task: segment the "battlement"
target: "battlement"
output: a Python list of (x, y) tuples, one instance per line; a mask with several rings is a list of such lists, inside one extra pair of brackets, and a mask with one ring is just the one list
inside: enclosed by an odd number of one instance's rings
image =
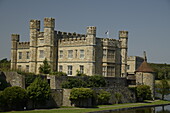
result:
[(18, 34), (12, 34), (11, 36), (11, 40), (14, 41), (15, 41), (19, 42), (20, 38), (20, 35)]
[(55, 19), (53, 18), (44, 18), (44, 28), (54, 28), (55, 26)]
[(106, 38), (104, 38), (100, 39), (104, 42), (105, 41), (116, 41), (116, 39)]
[(115, 47), (116, 46), (116, 42), (117, 40), (116, 39), (106, 38), (101, 38), (101, 40), (104, 46), (114, 46)]
[(96, 27), (94, 26), (88, 26), (87, 29), (87, 35), (95, 35), (96, 37)]
[(35, 29), (40, 30), (40, 20), (30, 20), (30, 29)]
[(30, 45), (30, 42), (18, 42), (18, 48), (21, 49), (28, 49)]
[(63, 38), (75, 38), (82, 37), (86, 37), (86, 35), (84, 34), (78, 34), (75, 32), (72, 33), (68, 32), (64, 32), (58, 31), (57, 34)]
[(128, 31), (119, 31), (119, 37), (122, 38), (127, 38), (128, 36)]

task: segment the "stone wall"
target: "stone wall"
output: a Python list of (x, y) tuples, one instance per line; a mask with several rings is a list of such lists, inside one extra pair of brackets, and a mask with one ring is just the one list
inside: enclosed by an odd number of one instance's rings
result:
[(23, 75), (21, 75), (16, 72), (0, 72), (0, 77), (4, 79), (5, 81), (6, 79), (6, 82), (10, 84), (12, 86), (18, 86), (22, 88), (25, 88), (25, 76)]

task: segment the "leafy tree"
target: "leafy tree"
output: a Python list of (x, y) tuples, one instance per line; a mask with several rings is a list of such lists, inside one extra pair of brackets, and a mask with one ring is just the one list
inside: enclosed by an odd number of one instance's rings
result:
[(137, 92), (137, 97), (139, 100), (140, 102), (140, 98), (142, 100), (147, 100), (151, 99), (151, 91), (149, 86), (145, 85), (138, 85), (136, 90)]
[(111, 94), (109, 92), (102, 90), (100, 90), (98, 96), (97, 94), (98, 104), (108, 104), (109, 102), (109, 98), (110, 100)]
[(47, 59), (45, 58), (44, 62), (43, 60), (43, 65), (40, 65), (39, 70), (40, 73), (45, 74), (49, 74), (51, 71), (51, 67), (48, 63)]
[(23, 109), (26, 104), (27, 98), (27, 94), (26, 90), (21, 88), (17, 86), (12, 86), (14, 87), (9, 87), (4, 90), (1, 95), (2, 96), (1, 100), (2, 99), (4, 103), (3, 103), (5, 106), (7, 110), (23, 110)]
[(92, 89), (86, 88), (73, 88), (71, 91), (70, 95), (70, 99), (73, 104), (75, 104), (75, 106), (83, 107), (84, 105), (88, 100), (88, 99), (92, 99), (94, 97), (94, 93)]
[(80, 79), (74, 78), (69, 78), (68, 81), (63, 82), (62, 84), (62, 88), (66, 88), (70, 89), (75, 88), (80, 88), (87, 87), (87, 83), (84, 81)]
[(30, 84), (31, 85), (27, 87), (27, 91), (29, 99), (31, 99), (34, 105), (34, 108), (36, 108), (36, 105), (40, 104), (44, 104), (47, 99), (49, 99), (50, 94), (51, 94), (50, 90), (50, 86), (49, 85), (45, 79), (43, 80), (42, 78), (38, 77), (34, 80), (34, 82)]
[(161, 82), (157, 84), (156, 87), (156, 92), (160, 94), (161, 94), (162, 98), (160, 99), (164, 100), (164, 96), (170, 94), (170, 85), (169, 85), (167, 80), (164, 79), (160, 81)]
[(93, 75), (95, 76), (90, 76), (90, 79), (89, 77), (87, 84), (88, 82), (88, 87), (105, 87), (106, 86), (106, 82), (103, 76), (99, 75)]
[(117, 91), (114, 95), (116, 99), (116, 104), (117, 104), (121, 101), (122, 97), (122, 94), (118, 92)]
[(0, 60), (0, 70), (5, 71), (11, 70), (10, 69), (10, 61), (7, 60), (7, 58), (3, 58), (5, 59)]

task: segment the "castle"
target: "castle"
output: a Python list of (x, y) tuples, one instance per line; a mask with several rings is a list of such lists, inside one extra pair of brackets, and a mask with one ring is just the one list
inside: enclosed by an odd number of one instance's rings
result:
[(87, 31), (86, 34), (82, 34), (63, 32), (55, 30), (55, 18), (44, 18), (44, 30), (42, 33), (40, 30), (40, 20), (30, 20), (30, 42), (20, 42), (20, 36), (17, 34), (11, 34), (12, 41), (11, 56), (11, 69), (16, 70), (20, 70), (28, 72), (39, 73), (39, 68), (43, 63), (45, 57), (49, 63), (51, 67), (52, 71), (58, 71), (67, 73), (68, 76), (76, 75), (77, 70), (81, 72), (90, 76), (95, 74), (102, 75), (106, 77), (126, 77), (127, 73), (127, 68), (126, 70), (127, 62), (128, 36), (128, 31), (119, 31), (119, 40), (108, 38), (102, 38), (96, 37), (96, 27), (92, 26), (87, 27)]

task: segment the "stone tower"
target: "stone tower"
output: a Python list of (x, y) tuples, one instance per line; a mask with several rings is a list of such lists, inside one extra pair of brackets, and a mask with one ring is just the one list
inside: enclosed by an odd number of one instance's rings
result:
[(56, 53), (55, 40), (54, 32), (55, 24), (55, 19), (53, 18), (44, 18), (44, 50), (45, 54), (44, 52), (45, 57), (49, 63), (51, 67), (51, 69), (55, 71), (56, 69), (56, 55), (57, 51)]
[(11, 37), (11, 43), (12, 41), (11, 46), (11, 68), (12, 70), (16, 70), (17, 68), (17, 64), (16, 66), (17, 62), (17, 43), (18, 43), (20, 39), (19, 34), (12, 34)]
[(96, 27), (94, 26), (88, 26), (87, 29), (87, 34), (86, 32), (87, 37), (86, 35), (87, 41), (90, 46), (88, 46), (87, 50), (88, 48), (88, 53), (89, 57), (88, 58), (90, 59), (87, 59), (91, 62), (93, 62), (89, 64), (89, 68), (91, 68), (90, 76), (91, 75), (92, 75), (96, 73), (95, 64), (96, 66), (95, 58), (96, 60), (95, 55), (96, 49), (95, 51), (96, 45)]
[(127, 55), (128, 41), (128, 31), (119, 31), (119, 38), (120, 42), (121, 56), (121, 77), (126, 77), (127, 75)]
[(153, 100), (154, 100), (155, 92), (155, 88), (154, 90), (155, 85), (155, 81), (154, 72), (147, 62), (146, 54), (144, 51), (144, 61), (140, 66), (135, 72), (136, 72), (135, 77), (136, 75), (136, 85), (146, 85), (150, 86), (151, 91)]
[(29, 71), (35, 73), (37, 73), (37, 47), (38, 39), (37, 38), (40, 31), (40, 20), (30, 20), (30, 54), (31, 52), (30, 57), (30, 67)]

